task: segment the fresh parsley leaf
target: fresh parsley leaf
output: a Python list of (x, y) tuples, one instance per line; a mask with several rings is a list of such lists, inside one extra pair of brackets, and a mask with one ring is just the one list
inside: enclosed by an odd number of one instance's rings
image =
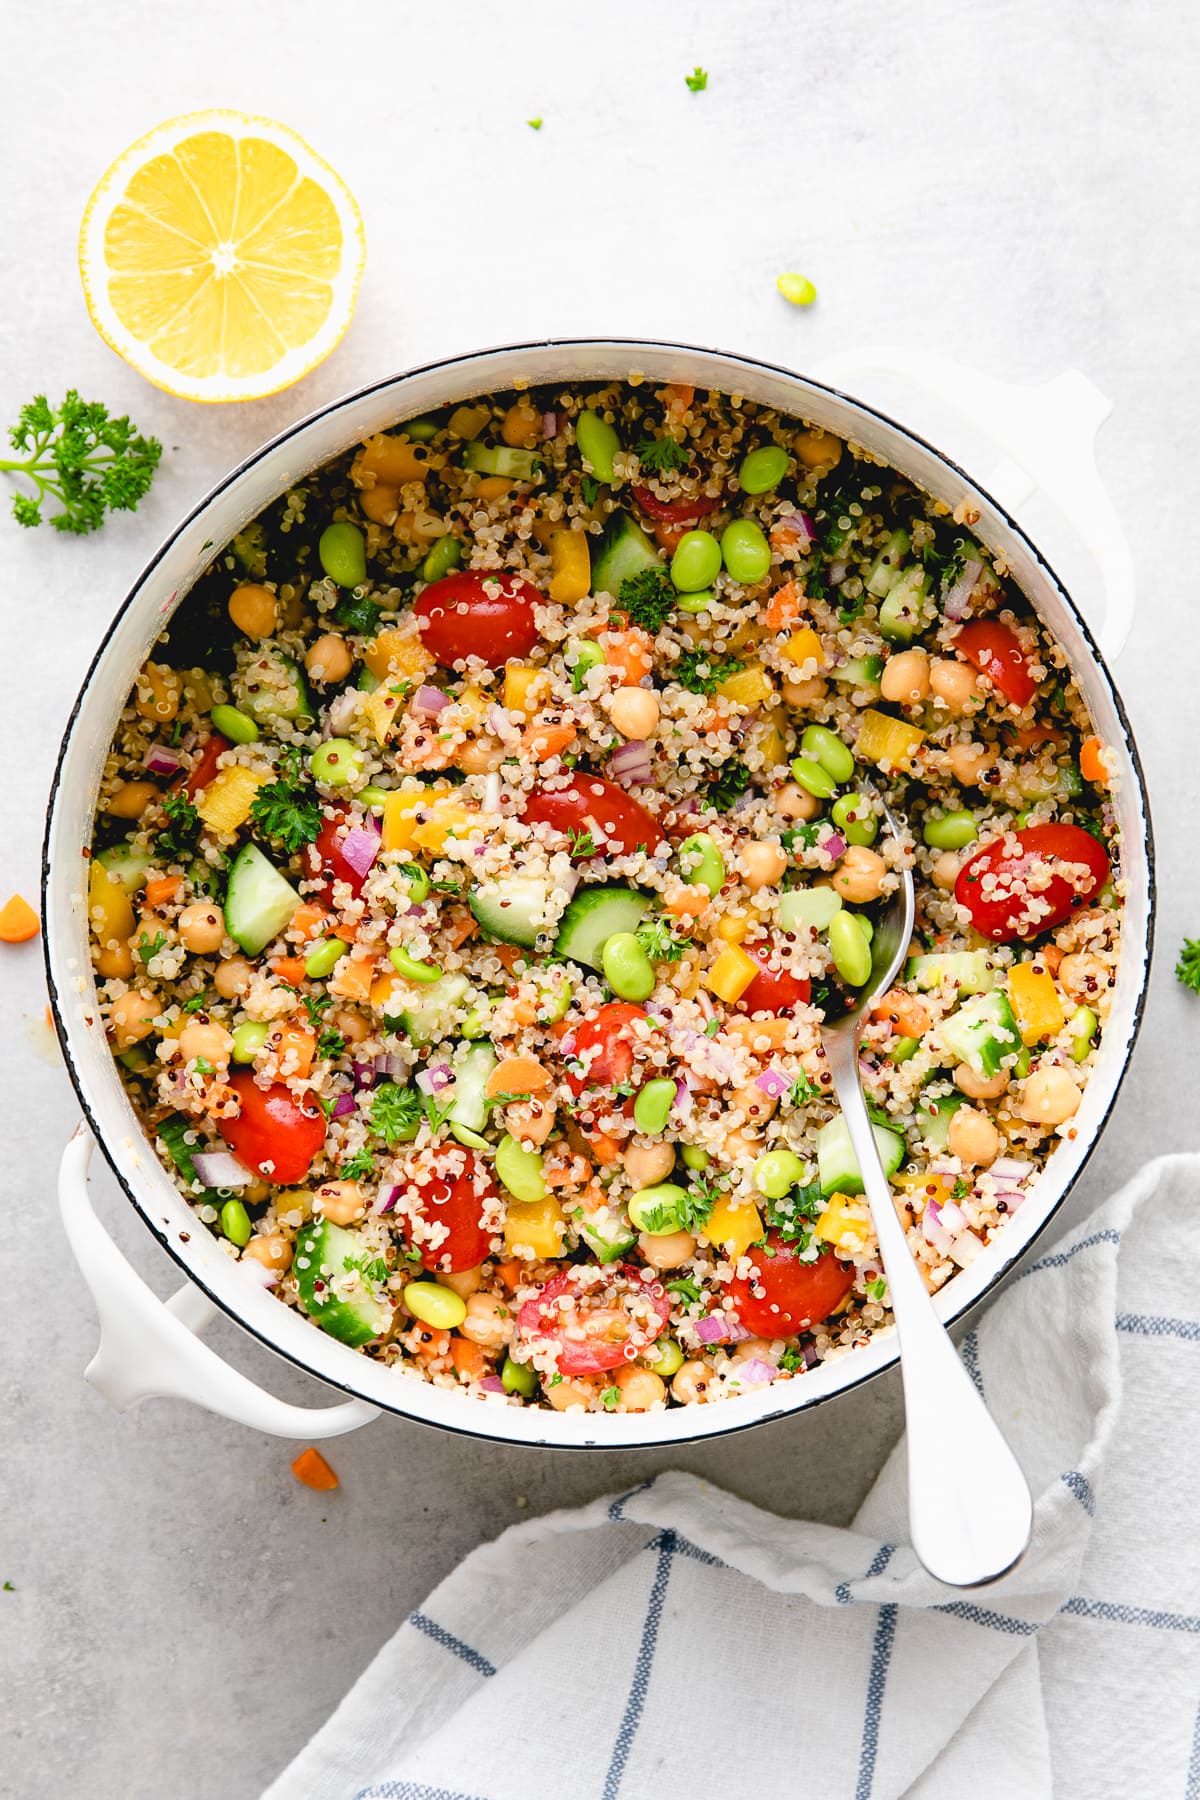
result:
[(786, 829), (780, 835), (781, 845), (790, 856), (798, 843), (804, 849), (812, 848), (817, 843), (818, 827), (816, 822), (802, 822)]
[(681, 935), (674, 921), (666, 916), (647, 917), (637, 926), (635, 934), (637, 940), (652, 962), (677, 963), (693, 941), (689, 936)]
[(812, 1182), (800, 1188), (794, 1189), (781, 1199), (767, 1200), (765, 1210), (768, 1225), (787, 1242), (794, 1245), (802, 1252), (808, 1248), (812, 1239), (812, 1224), (824, 1210), (825, 1202), (819, 1182)]
[(751, 787), (753, 778), (749, 769), (743, 763), (726, 762), (712, 779), (705, 795), (705, 802), (710, 809), (720, 813), (728, 812), (742, 795)]
[(167, 941), (165, 934), (159, 931), (151, 940), (144, 931), (138, 938), (136, 949), (138, 955), (147, 966), (163, 947)]
[(1178, 980), (1194, 991), (1200, 993), (1200, 939), (1185, 939), (1175, 969), (1175, 973)]
[(356, 1271), (362, 1275), (365, 1281), (378, 1285), (386, 1282), (388, 1274), (388, 1266), (385, 1258), (381, 1256), (370, 1258), (363, 1256), (346, 1256), (343, 1261), (343, 1268), (347, 1271)]
[(322, 803), (314, 788), (299, 782), (287, 774), (278, 773), (276, 780), (258, 789), (251, 806), (250, 817), (253, 824), (292, 853), (316, 839), (320, 832), (323, 820)]
[(370, 1128), (391, 1148), (400, 1143), (415, 1138), (424, 1112), (423, 1097), (415, 1087), (386, 1082), (377, 1087), (372, 1096), (369, 1117)]
[(638, 443), (636, 450), (642, 468), (660, 473), (677, 471), (687, 466), (691, 459), (691, 451), (669, 434), (657, 439), (647, 438)]
[(513, 1104), (521, 1104), (530, 1100), (531, 1096), (528, 1092), (510, 1091), (503, 1091), (487, 1097), (486, 1104), (489, 1108), (503, 1108)]
[(805, 1074), (800, 1074), (793, 1083), (787, 1095), (786, 1105), (790, 1108), (797, 1108), (806, 1104), (817, 1097), (818, 1090)]
[(194, 850), (201, 831), (201, 820), (195, 807), (183, 791), (165, 794), (161, 804), (168, 821), (167, 827), (156, 835), (156, 848), (158, 853), (169, 860), (182, 861)]
[(569, 828), (569, 844), (570, 854), (575, 857), (587, 858), (597, 854), (597, 844), (591, 831), (583, 828)]
[(369, 1147), (364, 1144), (339, 1164), (339, 1176), (346, 1179), (361, 1180), (371, 1176), (374, 1166), (374, 1157)]
[(958, 1200), (969, 1196), (973, 1192), (972, 1183), (963, 1177), (958, 1177), (955, 1182), (952, 1191), (952, 1199)]
[(600, 490), (600, 483), (593, 476), (583, 475), (580, 480), (580, 486), (581, 496), (585, 504), (589, 509), (595, 506)]
[(210, 997), (203, 992), (193, 996), (183, 1004), (182, 1011), (188, 1014), (193, 1014), (205, 1009)]
[(721, 1029), (721, 1021), (717, 1016), (709, 1020), (705, 1027), (705, 1036), (711, 1038), (717, 1036)]
[(343, 1035), (332, 1028), (319, 1032), (317, 1043), (317, 1054), (320, 1059), (333, 1059), (339, 1057), (345, 1052), (346, 1046)]
[(555, 1372), (551, 1377), (547, 1385), (550, 1387), (556, 1387), (564, 1378), (560, 1372)]
[(198, 1072), (206, 1075), (210, 1075), (214, 1073), (214, 1067), (208, 1059), (202, 1056), (195, 1057), (195, 1066)]
[(19, 493), (13, 497), (13, 514), (19, 523), (30, 528), (43, 522), (42, 507), (47, 500), (57, 501), (62, 507), (48, 521), (58, 530), (82, 535), (100, 528), (108, 511), (135, 510), (150, 487), (163, 451), (159, 440), (139, 434), (127, 416), (112, 418), (103, 404), (84, 402), (73, 388), (58, 408), (51, 408), (44, 394), (22, 407), (9, 436), (13, 449), (28, 454), (14, 459), (0, 459), (0, 469), (25, 479), (34, 488), (33, 494)]
[(366, 636), (372, 636), (376, 633), (382, 609), (378, 603), (364, 596), (350, 595), (340, 600), (334, 611), (334, 620), (342, 629)]
[(881, 1304), (884, 1300), (887, 1290), (886, 1278), (880, 1276), (867, 1282), (866, 1289), (868, 1298), (877, 1303)]
[(706, 89), (708, 82), (708, 72), (697, 65), (690, 75), (685, 76), (685, 84), (691, 92), (700, 92)]
[(694, 649), (683, 652), (672, 667), (671, 678), (689, 691), (706, 695), (714, 693), (720, 682), (744, 669), (742, 660), (732, 657), (721, 657), (707, 651)]
[(619, 604), (633, 622), (654, 636), (658, 633), (674, 610), (676, 597), (674, 587), (663, 570), (648, 568), (626, 577), (619, 584)]
[(451, 1114), (455, 1103), (453, 1093), (449, 1099), (440, 1104), (434, 1095), (425, 1095), (424, 1106), (425, 1114), (432, 1132), (436, 1134)]
[(679, 1277), (665, 1284), (666, 1291), (675, 1295), (681, 1305), (699, 1304), (701, 1300), (701, 1292), (698, 1282), (692, 1277)]
[(794, 1374), (803, 1372), (807, 1368), (803, 1351), (797, 1348), (787, 1347), (779, 1358), (777, 1365), (779, 1370)]
[(614, 1410), (619, 1403), (622, 1392), (618, 1386), (614, 1385), (602, 1390), (600, 1397), (601, 1402), (606, 1410)]
[(327, 993), (302, 995), (302, 1002), (305, 1008), (310, 1025), (318, 1028), (321, 1024), (322, 1015), (332, 1004), (332, 996)]

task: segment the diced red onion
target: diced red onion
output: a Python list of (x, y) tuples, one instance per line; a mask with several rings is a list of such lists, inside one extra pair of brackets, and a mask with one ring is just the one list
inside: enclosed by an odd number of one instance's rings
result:
[(372, 1089), (380, 1075), (378, 1064), (355, 1062), (352, 1066), (355, 1084), (360, 1089)]
[(982, 560), (974, 559), (965, 564), (961, 575), (948, 592), (944, 601), (944, 611), (946, 618), (955, 621), (961, 620), (968, 610), (970, 599), (983, 568)]
[(207, 1187), (228, 1188), (238, 1188), (246, 1185), (254, 1179), (253, 1174), (230, 1152), (223, 1150), (195, 1152), (193, 1159), (197, 1175)]
[(183, 758), (176, 748), (152, 742), (147, 748), (143, 757), (143, 765), (150, 773), (161, 776), (174, 776), (183, 766)]
[(342, 1093), (338, 1097), (332, 1110), (331, 1117), (336, 1119), (348, 1116), (356, 1110), (356, 1103), (353, 1095), (349, 1093)]
[(377, 1073), (387, 1079), (403, 1081), (407, 1078), (408, 1067), (403, 1057), (394, 1052), (388, 1052), (377, 1058), (374, 1066)]
[(454, 1073), (447, 1063), (440, 1063), (416, 1074), (416, 1086), (426, 1095), (435, 1095), (443, 1091), (454, 1082)]
[(775, 1365), (758, 1357), (747, 1360), (738, 1367), (737, 1375), (742, 1386), (769, 1384), (776, 1379), (778, 1371)]
[(386, 1188), (381, 1188), (371, 1208), (372, 1213), (377, 1216), (385, 1214), (393, 1209), (403, 1189), (398, 1185), (392, 1185)]
[(795, 511), (780, 518), (779, 524), (792, 527), (805, 538), (804, 548), (808, 548), (815, 541), (816, 533), (813, 523), (807, 514), (802, 511)]
[(512, 722), (505, 708), (496, 703), (488, 708), (485, 719), (489, 731), (503, 742), (510, 744), (519, 740), (521, 735), (520, 729)]
[(414, 716), (430, 718), (436, 717), (450, 702), (449, 696), (441, 690), (430, 685), (421, 685), (416, 691), (409, 704), (409, 710)]
[(966, 1268), (981, 1254), (985, 1247), (980, 1239), (968, 1230), (956, 1239), (951, 1246), (949, 1253), (951, 1259), (961, 1267)]
[(697, 1339), (707, 1345), (720, 1345), (740, 1342), (752, 1335), (746, 1327), (722, 1312), (718, 1311), (710, 1314), (698, 1322), (695, 1328)]
[(789, 1079), (772, 1064), (756, 1077), (755, 1084), (769, 1098), (778, 1099), (788, 1092), (791, 1086)]
[(731, 814), (736, 814), (745, 811), (757, 801), (759, 797), (758, 793), (751, 788), (744, 791), (734, 802), (730, 810)]
[(500, 810), (501, 796), (501, 779), (499, 771), (490, 771), (486, 777), (482, 808), (485, 813), (495, 813)]
[(1000, 1158), (992, 1163), (988, 1172), (992, 1177), (1007, 1181), (1023, 1181), (1033, 1173), (1036, 1165), (1028, 1160), (1013, 1158)]
[(363, 826), (353, 826), (339, 843), (339, 849), (347, 864), (360, 876), (364, 876), (370, 871), (380, 852), (381, 846), (381, 837), (376, 831)]
[(940, 1223), (953, 1237), (970, 1228), (969, 1221), (960, 1207), (952, 1201), (946, 1201), (939, 1204)]
[(494, 1374), (482, 1379), (479, 1383), (480, 1388), (484, 1391), (491, 1393), (506, 1393), (502, 1379)]
[(947, 1255), (951, 1250), (954, 1240), (941, 1224), (941, 1209), (935, 1201), (928, 1201), (922, 1219), (922, 1231), (929, 1245), (941, 1255)]
[(1006, 1190), (995, 1193), (993, 1197), (993, 1204), (1003, 1203), (1008, 1214), (1015, 1213), (1028, 1197), (1024, 1190)]
[(347, 690), (334, 698), (326, 710), (324, 736), (341, 736), (351, 729), (356, 716), (361, 695), (358, 690)]
[(558, 413), (553, 411), (542, 414), (542, 434), (545, 439), (554, 439), (558, 433)]
[(645, 740), (630, 740), (613, 752), (608, 761), (608, 770), (615, 780), (625, 786), (646, 784), (651, 780), (653, 769), (649, 750)]
[(686, 1120), (692, 1113), (694, 1106), (694, 1095), (687, 1083), (682, 1077), (675, 1077), (676, 1095), (672, 1110), (680, 1121)]
[(836, 861), (845, 855), (847, 847), (846, 840), (835, 832), (831, 832), (819, 842), (818, 848)]

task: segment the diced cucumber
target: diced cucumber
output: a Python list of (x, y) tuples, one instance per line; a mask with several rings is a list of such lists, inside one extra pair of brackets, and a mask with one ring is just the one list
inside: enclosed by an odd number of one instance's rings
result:
[(952, 1092), (945, 1095), (924, 1097), (917, 1109), (917, 1128), (923, 1138), (933, 1149), (944, 1150), (947, 1145), (950, 1124), (955, 1112), (968, 1103), (966, 1095), (958, 1092)]
[(929, 577), (919, 566), (902, 572), (891, 586), (880, 608), (878, 622), (880, 634), (891, 642), (909, 643), (921, 627), (925, 600), (929, 586)]
[(996, 984), (998, 972), (991, 962), (987, 950), (969, 951), (921, 955), (910, 959), (905, 969), (905, 979), (914, 981), (921, 990), (930, 991), (939, 987), (943, 980), (953, 980), (961, 993), (975, 995), (990, 991)]
[(148, 870), (156, 860), (149, 850), (136, 850), (129, 842), (122, 842), (100, 853), (96, 859), (112, 878), (120, 884), (128, 894), (134, 895), (143, 884)]
[(460, 1141), (477, 1148), (486, 1141), (480, 1136), (488, 1118), (489, 1105), (484, 1092), (486, 1081), (496, 1063), (496, 1054), (490, 1042), (463, 1045), (452, 1057), (451, 1064), (455, 1077), (451, 1108), (446, 1120), (451, 1132)]
[(868, 592), (877, 598), (885, 598), (896, 580), (899, 569), (911, 546), (910, 534), (902, 527), (891, 533), (887, 541), (875, 558), (865, 584)]
[(603, 946), (609, 938), (619, 933), (634, 932), (651, 905), (651, 897), (625, 886), (613, 884), (587, 888), (580, 891), (568, 905), (563, 914), (555, 947), (555, 955), (566, 957), (583, 966), (601, 970)]
[[(849, 1196), (864, 1193), (864, 1185), (844, 1116), (839, 1113), (821, 1128), (817, 1138), (818, 1170), (822, 1194), (828, 1198), (838, 1191)], [(872, 1129), (886, 1176), (890, 1179), (900, 1167), (905, 1155), (904, 1137), (896, 1131), (873, 1124)]]
[(830, 671), (832, 679), (841, 684), (855, 688), (879, 688), (883, 670), (883, 658), (871, 655), (852, 659)]
[(225, 905), (226, 927), (230, 935), (248, 955), (258, 955), (286, 925), (300, 902), (299, 894), (254, 844), (246, 844), (239, 852), (230, 870)]
[(194, 1163), (194, 1153), (198, 1145), (188, 1140), (198, 1135), (195, 1123), (184, 1114), (175, 1114), (161, 1121), (156, 1128), (156, 1135), (166, 1148), (171, 1159), (184, 1182), (191, 1188), (197, 1188), (201, 1185)]
[(453, 1035), (465, 1010), (463, 1002), (469, 987), (468, 979), (459, 973), (449, 973), (425, 987), (420, 994), (419, 1001), (400, 1015), (400, 1024), (410, 1041), (419, 1045), (435, 1044)]
[[(376, 1297), (360, 1270), (374, 1258), (360, 1233), (346, 1230), (323, 1219), (315, 1219), (301, 1228), (296, 1238), (294, 1265), (300, 1298), (306, 1314), (331, 1335), (355, 1348), (381, 1336), (390, 1327), (393, 1309)], [(356, 1279), (342, 1288), (341, 1277), (354, 1270)]]
[(842, 899), (832, 888), (820, 885), (788, 891), (781, 896), (776, 907), (776, 917), (782, 929), (790, 932), (809, 926), (819, 932), (826, 930), (834, 917), (842, 908)]
[(356, 688), (360, 691), (370, 693), (376, 691), (381, 685), (380, 679), (369, 669), (364, 665), (359, 674), (355, 684)]
[(605, 593), (618, 599), (622, 581), (647, 569), (662, 567), (662, 559), (653, 541), (628, 513), (618, 509), (611, 514), (600, 537), (592, 562), (592, 590), (594, 594)]
[(541, 931), (548, 929), (547, 910), (550, 890), (547, 881), (535, 877), (513, 876), (475, 889), (469, 896), (469, 905), (478, 922), (496, 939), (532, 948)]
[(614, 1261), (624, 1256), (636, 1243), (638, 1234), (623, 1209), (609, 1205), (585, 1215), (578, 1227), (580, 1238), (602, 1264)]
[[(237, 705), (260, 725), (277, 720), (314, 723), (316, 715), (302, 670), (294, 660), (278, 652), (266, 651), (256, 658), (249, 666), (240, 670), (234, 681)], [(269, 670), (262, 668), (265, 659), (275, 666)]]
[(966, 1063), (977, 1073), (989, 1078), (998, 1073), (1004, 1058), (1019, 1053), (1022, 1041), (1008, 998), (1003, 990), (995, 989), (964, 1004), (938, 1027), (938, 1036), (944, 1049), (958, 1061)]
[(514, 479), (531, 480), (541, 467), (541, 460), (533, 451), (516, 447), (488, 445), (473, 441), (466, 444), (463, 457), (464, 467), (475, 472)]

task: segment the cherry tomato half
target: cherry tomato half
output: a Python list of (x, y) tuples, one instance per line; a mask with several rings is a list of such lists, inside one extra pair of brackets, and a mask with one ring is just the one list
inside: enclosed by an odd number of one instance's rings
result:
[(407, 1210), (431, 1224), (436, 1222), (446, 1227), (448, 1235), (435, 1246), (420, 1247), (423, 1267), (453, 1273), (476, 1267), (490, 1254), (492, 1234), (481, 1222), (485, 1203), (496, 1200), (498, 1192), (486, 1168), (470, 1150), (465, 1150), (466, 1165), (460, 1173), (445, 1176), (439, 1175), (412, 1185), (403, 1204)]
[[(1048, 823), (1028, 827), (986, 843), (961, 868), (955, 886), (955, 899), (969, 911), (975, 930), (994, 941), (1033, 938), (1061, 924), (1075, 908), (1097, 893), (1109, 876), (1110, 862), (1104, 847), (1082, 827), (1065, 823)], [(994, 886), (983, 887), (986, 876), (996, 877)], [(1008, 847), (1014, 837), (1019, 848), (1015, 853)], [(1061, 871), (1065, 865), (1072, 865), (1070, 874)]]
[(655, 1273), (618, 1264), (604, 1270), (602, 1279), (597, 1279), (595, 1264), (568, 1268), (548, 1283), (537, 1296), (521, 1305), (517, 1329), (526, 1340), (557, 1343), (556, 1368), (563, 1376), (588, 1375), (605, 1372), (631, 1360), (655, 1342), (669, 1322), (670, 1303)]
[(187, 778), (178, 778), (172, 784), (173, 791), (182, 784), (189, 799), (193, 800), (198, 793), (207, 787), (217, 773), (217, 761), (221, 754), (232, 748), (230, 741), (214, 730), (205, 741)]
[(1012, 705), (1020, 708), (1026, 706), (1036, 689), (1036, 683), (1029, 672), (1027, 660), (1014, 631), (1000, 619), (988, 618), (967, 623), (957, 637), (954, 648), (992, 682), (994, 688)]
[[(620, 787), (596, 775), (575, 774), (566, 785), (553, 791), (534, 789), (522, 815), (528, 824), (544, 824), (566, 836), (576, 833), (574, 856), (585, 857), (599, 852), (626, 855), (642, 848), (652, 855), (666, 840), (656, 820)], [(605, 836), (602, 844), (588, 845), (598, 826)]]
[(794, 1335), (827, 1318), (854, 1285), (855, 1269), (839, 1261), (830, 1249), (823, 1252), (815, 1262), (802, 1262), (793, 1248), (777, 1232), (767, 1232), (766, 1253), (751, 1250), (752, 1275), (732, 1279), (725, 1289), (735, 1301), (739, 1321), (752, 1333), (769, 1339)]
[(811, 984), (808, 977), (799, 977), (776, 964), (768, 951), (747, 951), (760, 970), (742, 994), (737, 1009), (750, 1014), (765, 1012), (777, 1017), (789, 1012), (798, 1004), (806, 1004), (810, 998)]
[(248, 1167), (278, 1186), (290, 1186), (302, 1181), (325, 1141), (327, 1129), (325, 1114), (315, 1097), (307, 1094), (297, 1099), (286, 1084), (276, 1083), (265, 1089), (258, 1086), (250, 1070), (233, 1074), (228, 1082), (241, 1103), (238, 1117), (218, 1120), (218, 1131), (232, 1152)]
[(537, 588), (522, 576), (507, 571), (458, 571), (428, 586), (413, 604), (423, 645), (445, 667), (474, 655), (493, 667), (501, 667), (508, 658), (527, 656), (540, 639), (533, 608), (543, 599)]
[(629, 1080), (635, 1061), (634, 1041), (630, 1028), (632, 1021), (647, 1017), (642, 1007), (618, 1000), (601, 1006), (593, 1018), (574, 1028), (567, 1039), (571, 1046), (569, 1054), (573, 1062), (578, 1059), (588, 1064), (586, 1075), (569, 1068), (565, 1079), (577, 1097), (592, 1087), (612, 1088)]
[(346, 882), (353, 896), (358, 897), (368, 874), (356, 871), (346, 859), (341, 848), (342, 838), (338, 833), (348, 822), (346, 813), (338, 809), (323, 821), (319, 834), (305, 852), (308, 874), (311, 879), (323, 873), (329, 878), (319, 896), (328, 904), (333, 904), (335, 882)]
[(632, 496), (639, 507), (650, 518), (675, 524), (685, 529), (718, 509), (722, 504), (722, 499), (705, 496), (694, 496), (667, 501), (660, 498), (648, 487), (636, 486), (631, 489)]

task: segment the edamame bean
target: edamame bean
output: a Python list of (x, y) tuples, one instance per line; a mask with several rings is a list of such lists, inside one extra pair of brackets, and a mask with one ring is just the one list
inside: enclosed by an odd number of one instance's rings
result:
[(419, 864), (413, 863), (400, 864), (397, 872), (402, 876), (407, 886), (411, 903), (420, 904), (426, 900), (430, 892), (430, 884), (426, 872)]
[(350, 740), (339, 738), (331, 738), (317, 747), (310, 756), (310, 767), (315, 779), (328, 785), (340, 786), (352, 783), (362, 775), (364, 766), (363, 752)]
[(759, 1192), (769, 1199), (780, 1199), (803, 1180), (807, 1172), (807, 1166), (800, 1157), (788, 1150), (769, 1151), (758, 1158), (753, 1168), (753, 1181)]
[(466, 1316), (466, 1302), (461, 1296), (435, 1282), (418, 1280), (408, 1283), (403, 1290), (403, 1300), (409, 1311), (420, 1321), (436, 1329), (452, 1330), (461, 1325)]
[(805, 729), (802, 738), (802, 749), (824, 767), (837, 784), (851, 780), (855, 770), (855, 762), (852, 752), (836, 734), (824, 726), (814, 725)]
[(670, 1236), (684, 1227), (682, 1222), (686, 1214), (688, 1195), (684, 1187), (671, 1183), (663, 1183), (638, 1190), (629, 1200), (627, 1209), (631, 1220), (638, 1231), (650, 1236)]
[(224, 1238), (242, 1248), (248, 1243), (252, 1233), (252, 1225), (244, 1203), (236, 1199), (230, 1199), (223, 1204), (220, 1214), (220, 1227)]
[(743, 585), (754, 585), (763, 580), (769, 571), (771, 564), (771, 549), (766, 536), (756, 521), (748, 519), (739, 519), (732, 522), (723, 533), (720, 543), (721, 552), (725, 567), (734, 580)]
[(955, 850), (963, 848), (976, 840), (978, 833), (974, 815), (968, 810), (958, 810), (945, 813), (938, 817), (927, 818), (922, 833), (924, 843), (928, 846), (940, 850)]
[(685, 1360), (682, 1349), (674, 1339), (664, 1338), (658, 1340), (654, 1347), (656, 1353), (653, 1359), (647, 1359), (649, 1368), (663, 1380), (669, 1380), (677, 1371)]
[(708, 1168), (710, 1161), (709, 1153), (696, 1145), (684, 1145), (681, 1153), (684, 1164), (688, 1169), (697, 1172), (703, 1172)]
[(691, 885), (703, 885), (712, 896), (719, 893), (725, 878), (725, 867), (723, 859), (714, 841), (707, 833), (691, 835), (680, 845), (677, 854), (681, 876)]
[(509, 1354), (505, 1359), (501, 1372), (501, 1380), (506, 1391), (520, 1395), (525, 1398), (531, 1397), (537, 1389), (537, 1372), (532, 1365), (517, 1362)]
[(268, 1023), (246, 1019), (236, 1027), (232, 1034), (231, 1058), (239, 1063), (252, 1063), (266, 1042), (269, 1032)]
[(357, 796), (359, 803), (373, 810), (384, 807), (387, 799), (389, 790), (375, 784), (370, 784), (360, 790)]
[(366, 581), (365, 538), (360, 529), (346, 520), (329, 525), (319, 539), (318, 554), (324, 573), (342, 587), (351, 589)]
[(1033, 815), (1033, 808), (1019, 810), (1015, 816), (1015, 823), (1018, 829), (1024, 829), (1029, 823)]
[(459, 1028), (460, 1035), (469, 1041), (474, 1041), (489, 1035), (490, 1027), (491, 1003), (486, 1001), (481, 1001), (472, 1007)]
[(610, 485), (615, 478), (614, 455), (622, 449), (621, 442), (615, 428), (593, 411), (588, 410), (580, 414), (575, 425), (576, 442), (582, 456), (590, 465), (595, 479)]
[(247, 744), (258, 741), (260, 734), (258, 726), (251, 717), (231, 705), (220, 705), (213, 708), (210, 716), (213, 727), (232, 742), (238, 744)]
[(849, 794), (838, 799), (831, 810), (832, 820), (848, 843), (863, 846), (871, 846), (878, 834), (878, 822), (870, 808), (869, 801), (860, 794)]
[(889, 1052), (892, 1062), (897, 1065), (902, 1064), (908, 1060), (916, 1053), (920, 1046), (920, 1039), (905, 1037), (897, 1040)]
[(587, 675), (592, 668), (605, 662), (604, 650), (592, 639), (570, 646), (571, 679), (573, 691), (578, 694), (584, 687)]
[(330, 975), (349, 947), (341, 938), (331, 937), (319, 942), (309, 953), (305, 961), (305, 975), (311, 979), (320, 979)]
[(824, 766), (811, 757), (801, 756), (792, 761), (791, 770), (793, 779), (808, 792), (818, 799), (827, 799), (832, 797), (836, 791), (837, 783)]
[(853, 919), (868, 945), (872, 944), (874, 933), (874, 924), (866, 915), (852, 913), (847, 915)]
[(712, 588), (705, 588), (696, 592), (680, 593), (677, 600), (678, 609), (686, 614), (698, 615), (711, 610), (716, 601)]
[(543, 1199), (547, 1192), (543, 1171), (543, 1157), (539, 1152), (526, 1150), (517, 1139), (507, 1134), (499, 1141), (495, 1156), (495, 1172), (505, 1187), (518, 1201), (527, 1202)]
[(389, 959), (395, 971), (405, 979), (426, 984), (439, 980), (444, 972), (439, 966), (416, 959), (400, 945), (389, 950)]
[(1080, 1007), (1071, 1016), (1070, 1023), (1072, 1038), (1072, 1059), (1077, 1063), (1083, 1062), (1088, 1055), (1099, 1024), (1098, 1016), (1092, 1008)]
[(461, 550), (457, 539), (452, 536), (444, 536), (436, 541), (431, 547), (423, 561), (421, 570), (422, 578), (428, 584), (439, 580), (461, 563)]
[(657, 1135), (665, 1129), (677, 1095), (676, 1081), (668, 1078), (650, 1080), (640, 1090), (634, 1102), (634, 1121), (639, 1131), (649, 1135)]
[(828, 930), (829, 945), (836, 970), (851, 987), (862, 987), (871, 975), (872, 960), (869, 946), (854, 915), (844, 908), (831, 920)]
[(619, 998), (639, 1002), (649, 998), (655, 986), (655, 972), (647, 954), (633, 932), (621, 932), (609, 937), (603, 946), (602, 957), (603, 973), (613, 991)]
[(686, 531), (679, 540), (672, 557), (670, 573), (673, 584), (679, 592), (692, 593), (708, 590), (721, 568), (722, 560), (721, 545), (711, 532), (700, 529)]
[(428, 442), (438, 435), (439, 427), (434, 420), (421, 418), (409, 421), (401, 428), (403, 433), (415, 442)]
[(787, 451), (777, 445), (766, 445), (749, 452), (743, 460), (739, 470), (738, 479), (744, 492), (751, 495), (758, 495), (774, 489), (787, 473), (790, 461)]

